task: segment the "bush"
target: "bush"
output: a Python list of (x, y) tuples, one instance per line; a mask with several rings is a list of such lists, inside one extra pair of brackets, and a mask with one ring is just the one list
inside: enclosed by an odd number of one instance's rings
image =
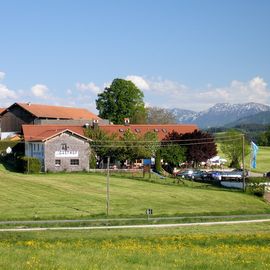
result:
[(41, 165), (39, 159), (31, 157), (24, 157), (26, 156), (18, 158), (18, 169), (20, 172), (27, 173), (39, 173), (41, 170)]
[(263, 197), (264, 195), (265, 190), (265, 186), (264, 185), (254, 184), (252, 186), (248, 186), (246, 190), (246, 192), (254, 195), (259, 197)]
[(247, 179), (248, 186), (246, 190), (248, 194), (249, 193), (255, 195), (259, 197), (263, 197), (265, 192), (265, 182), (269, 182), (270, 181), (266, 178), (260, 177), (251, 177)]

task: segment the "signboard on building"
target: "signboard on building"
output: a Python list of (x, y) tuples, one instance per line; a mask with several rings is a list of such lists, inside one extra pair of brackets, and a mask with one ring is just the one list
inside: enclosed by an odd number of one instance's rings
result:
[(55, 157), (59, 158), (64, 157), (78, 157), (79, 155), (78, 151), (55, 151)]

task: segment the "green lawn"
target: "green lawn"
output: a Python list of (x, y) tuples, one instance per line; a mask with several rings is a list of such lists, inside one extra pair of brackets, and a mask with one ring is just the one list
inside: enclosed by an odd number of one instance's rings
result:
[[(104, 217), (106, 212), (106, 176), (85, 173), (77, 174), (50, 174), (28, 175), (13, 173), (5, 171), (2, 166), (0, 170), (0, 220), (17, 220), (77, 218)], [(155, 216), (195, 215), (210, 214), (235, 214), (270, 213), (270, 206), (259, 198), (239, 192), (226, 191), (222, 190), (212, 190), (195, 187), (177, 186), (165, 185), (125, 178), (111, 177), (110, 186), (110, 217), (144, 217), (145, 209), (152, 208)]]
[[(255, 169), (251, 168), (250, 164), (251, 158), (251, 156), (250, 155), (246, 156), (245, 161), (245, 165), (247, 169), (252, 171), (253, 172), (263, 173), (266, 172), (270, 171), (270, 147), (265, 147), (259, 146), (259, 150), (257, 154), (257, 168)], [(224, 158), (225, 156), (220, 149), (219, 143), (218, 145), (218, 155), (219, 155)]]
[(270, 266), (270, 223), (251, 224), (193, 227), (162, 229), (137, 229), (93, 231), (30, 232), (18, 233), (0, 233), (0, 269), (16, 270), (22, 269), (137, 269), (210, 269), (217, 270), (246, 269), (250, 270), (259, 269), (269, 270)]

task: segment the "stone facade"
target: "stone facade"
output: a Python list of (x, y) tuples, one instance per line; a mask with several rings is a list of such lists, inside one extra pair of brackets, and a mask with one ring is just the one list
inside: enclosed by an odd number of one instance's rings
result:
[(77, 171), (84, 171), (82, 170), (89, 171), (89, 161), (90, 149), (89, 142), (71, 133), (65, 132), (51, 139), (46, 141), (44, 147), (44, 171), (50, 171), (54, 172), (61, 171), (70, 171), (68, 172)]
[(90, 146), (88, 141), (82, 137), (78, 136), (72, 132), (66, 131), (45, 141), (39, 142), (26, 142), (25, 147), (25, 155), (28, 156), (37, 158), (40, 160), (42, 167), (42, 171), (49, 172), (56, 172), (65, 171), (69, 172), (76, 171), (89, 171), (89, 164)]

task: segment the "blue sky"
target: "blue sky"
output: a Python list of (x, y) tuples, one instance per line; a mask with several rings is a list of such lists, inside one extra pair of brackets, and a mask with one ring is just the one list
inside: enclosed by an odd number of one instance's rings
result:
[(30, 101), (38, 103), (85, 107), (95, 112), (95, 100), (99, 92), (115, 78), (131, 79), (144, 93), (146, 105), (170, 108), (177, 107), (199, 111), (208, 108), (218, 102), (242, 103), (251, 101), (270, 104), (270, 90), (268, 85), (270, 81), (270, 15), (270, 1), (264, 0), (218, 0), (170, 0), (166, 1), (150, 0), (106, 0), (87, 1), (79, 0), (29, 1), (0, 0), (0, 106), (4, 107), (16, 102)]

